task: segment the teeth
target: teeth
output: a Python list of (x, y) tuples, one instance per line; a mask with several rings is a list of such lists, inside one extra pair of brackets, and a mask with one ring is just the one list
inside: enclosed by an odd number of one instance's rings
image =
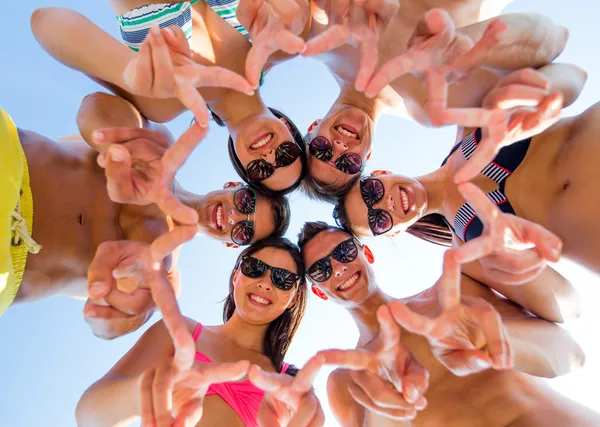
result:
[(251, 145), (251, 149), (258, 149), (262, 147), (268, 143), (272, 138), (272, 134), (269, 134), (267, 135), (254, 144)]
[(337, 290), (343, 290), (347, 289), (353, 285), (354, 284), (355, 284), (359, 277), (359, 273), (357, 272), (348, 279), (345, 282), (338, 286)]
[(351, 138), (358, 139), (358, 135), (350, 131), (349, 131), (341, 126), (337, 126), (336, 129), (337, 131), (346, 136)]
[(400, 189), (401, 200), (403, 209), (405, 213), (408, 212), (409, 208), (409, 199), (407, 194), (404, 189)]
[(258, 296), (259, 295), (250, 294), (249, 297), (254, 301), (260, 304), (264, 305), (268, 305), (271, 303), (268, 299)]
[(219, 228), (222, 228), (223, 224), (223, 218), (222, 213), (223, 209), (222, 205), (220, 205), (217, 207), (216, 218), (217, 224)]

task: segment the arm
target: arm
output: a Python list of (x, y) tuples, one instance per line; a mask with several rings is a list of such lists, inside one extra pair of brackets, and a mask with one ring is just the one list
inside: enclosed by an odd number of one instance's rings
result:
[(542, 67), (538, 70), (550, 83), (550, 91), (555, 92), (560, 92), (563, 97), (563, 109), (576, 101), (580, 94), (587, 80), (587, 73), (581, 68), (573, 64), (559, 63), (553, 63)]
[(337, 369), (329, 375), (327, 382), (327, 386), (328, 402), (331, 409), (339, 424), (348, 427), (360, 427), (364, 426), (365, 410), (353, 399), (348, 390), (348, 374), (343, 370)]

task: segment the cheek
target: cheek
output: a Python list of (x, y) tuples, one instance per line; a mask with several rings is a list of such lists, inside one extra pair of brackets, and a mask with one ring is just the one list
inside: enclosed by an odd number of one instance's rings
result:
[(248, 163), (253, 160), (252, 156), (248, 149), (247, 149), (239, 139), (234, 142), (234, 150), (239, 160), (244, 167), (245, 168)]

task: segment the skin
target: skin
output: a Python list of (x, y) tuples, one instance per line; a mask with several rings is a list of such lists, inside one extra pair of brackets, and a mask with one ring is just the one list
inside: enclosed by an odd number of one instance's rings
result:
[[(419, 412), (413, 421), (394, 421), (366, 410), (355, 402), (347, 390), (352, 381), (348, 371), (338, 369), (332, 373), (328, 381), (328, 391), (331, 408), (342, 425), (355, 426), (424, 426), (437, 425), (469, 427), (476, 426), (520, 427), (535, 425), (561, 426), (566, 425), (594, 426), (600, 421), (600, 416), (568, 399), (564, 398), (538, 379), (516, 370), (525, 367), (519, 360), (520, 349), (511, 344), (515, 363), (515, 370), (487, 370), (481, 373), (464, 377), (455, 376), (442, 366), (433, 356), (427, 341), (402, 329), (401, 342), (429, 372), (429, 388), (426, 394), (427, 407)], [(334, 302), (344, 301), (344, 305), (352, 316), (359, 330), (358, 348), (364, 348), (375, 352), (382, 346), (376, 314), (379, 307), (394, 301), (377, 287), (373, 275), (366, 275), (374, 280), (360, 280), (346, 295), (335, 291), (352, 269), (372, 270), (361, 253), (353, 263), (342, 265), (333, 260), (335, 275), (328, 281), (317, 285)], [(581, 359), (581, 351), (572, 340), (562, 341), (560, 330), (550, 323), (527, 315), (516, 305), (497, 296), (480, 283), (462, 275), (461, 284), (461, 294), (480, 297), (491, 303), (503, 318), (505, 326), (514, 321), (517, 328), (510, 326), (510, 335), (527, 334), (528, 328), (535, 327), (548, 328), (547, 336), (550, 340), (537, 355), (533, 356), (532, 349), (525, 348), (523, 361), (539, 357), (531, 366), (540, 366), (560, 353), (567, 353), (566, 361), (573, 360), (568, 353), (573, 352)], [(327, 254), (337, 245), (350, 236), (340, 231), (323, 231), (303, 247), (303, 255), (307, 266)], [(431, 317), (438, 315), (439, 309), (433, 288), (417, 295), (399, 300), (415, 312)]]
[[(248, 278), (236, 269), (233, 279), (236, 309), (231, 319), (222, 325), (212, 326), (204, 326), (200, 335), (195, 344), (195, 349), (209, 357), (215, 363), (229, 363), (246, 360), (258, 366), (266, 373), (276, 372), (269, 358), (263, 354), (263, 343), (269, 324), (278, 317), (295, 302), (295, 290), (283, 291), (273, 285), (268, 273), (257, 279)], [(173, 354), (175, 348), (168, 332), (161, 320), (148, 330), (137, 343), (106, 375), (87, 390), (77, 406), (77, 417), (79, 425), (109, 425), (141, 415), (140, 400), (139, 381), (144, 372), (160, 363), (163, 359)], [(236, 413), (220, 396), (213, 395), (205, 397), (202, 421), (196, 426), (209, 427), (226, 425), (243, 427), (243, 424)], [(297, 269), (292, 257), (286, 251), (276, 248), (264, 248), (251, 255), (274, 267), (284, 268), (297, 273)], [(118, 407), (106, 401), (106, 391), (114, 387), (119, 380), (119, 399), (123, 404)], [(249, 294), (259, 295), (271, 301), (267, 306), (258, 306), (249, 301)], [(187, 319), (188, 329), (192, 333), (198, 323), (191, 319)], [(194, 365), (201, 365), (198, 361)]]

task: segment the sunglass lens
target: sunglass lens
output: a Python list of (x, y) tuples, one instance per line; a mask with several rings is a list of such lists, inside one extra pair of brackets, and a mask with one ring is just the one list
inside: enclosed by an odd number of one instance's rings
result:
[(275, 169), (273, 165), (261, 159), (259, 160), (255, 160), (251, 162), (247, 165), (247, 174), (250, 181), (258, 182), (266, 179), (272, 175)]
[(291, 289), (294, 285), (298, 279), (297, 275), (287, 270), (278, 268), (272, 268), (272, 279), (275, 286), (282, 290), (286, 291)]
[(236, 191), (234, 195), (234, 203), (239, 212), (247, 215), (251, 214), (255, 211), (256, 207), (256, 197), (255, 192), (247, 188), (243, 188)]
[(350, 239), (343, 242), (334, 249), (332, 256), (338, 261), (342, 263), (349, 263), (355, 260), (357, 256), (358, 252), (356, 245), (352, 239)]
[(377, 179), (367, 179), (362, 181), (360, 186), (361, 190), (361, 195), (366, 205), (370, 207), (376, 203), (383, 198), (385, 191), (382, 183)]
[(256, 278), (260, 277), (264, 274), (265, 270), (265, 266), (261, 261), (251, 257), (247, 257), (242, 260), (241, 266), (241, 272), (246, 276), (252, 278)]
[(369, 226), (374, 235), (380, 235), (385, 233), (391, 229), (393, 225), (393, 222), (390, 214), (383, 210), (379, 209), (375, 209), (368, 212), (368, 220)]
[(234, 225), (232, 229), (231, 236), (233, 242), (238, 245), (248, 245), (252, 240), (254, 231), (253, 222), (245, 220), (247, 221), (241, 221)]
[(290, 141), (286, 141), (279, 146), (276, 151), (276, 163), (279, 167), (283, 167), (288, 166), (294, 162), (300, 155), (300, 147), (296, 144)]
[(355, 174), (361, 171), (362, 165), (362, 159), (358, 154), (354, 153), (348, 153), (339, 157), (336, 161), (336, 168), (343, 172), (347, 174)]
[(332, 271), (332, 267), (330, 263), (327, 259), (321, 259), (316, 262), (309, 268), (308, 273), (309, 277), (313, 280), (317, 282), (322, 282), (326, 281), (330, 278)]
[(329, 140), (323, 137), (318, 136), (318, 137), (313, 138), (310, 144), (309, 149), (311, 155), (320, 161), (329, 162), (333, 156), (333, 148)]

